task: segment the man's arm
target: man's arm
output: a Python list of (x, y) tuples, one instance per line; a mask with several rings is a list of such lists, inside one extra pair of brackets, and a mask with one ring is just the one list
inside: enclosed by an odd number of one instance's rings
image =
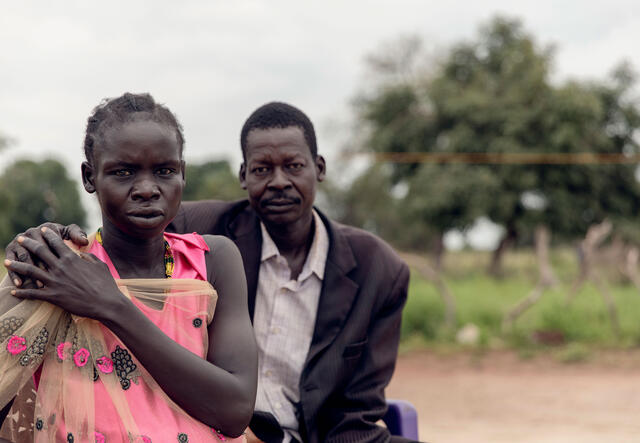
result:
[[(382, 418), (386, 411), (386, 404), (384, 390), (388, 384), (394, 371), (399, 341), (402, 310), (407, 297), (409, 274), (407, 266), (403, 264), (394, 282), (386, 303), (378, 312), (369, 329), (368, 339), (359, 364), (352, 378), (339, 397), (330, 398), (330, 428), (326, 435), (325, 442), (389, 442), (389, 433), (387, 429), (377, 425), (376, 422)], [(405, 439), (393, 437), (393, 441), (408, 441)]]

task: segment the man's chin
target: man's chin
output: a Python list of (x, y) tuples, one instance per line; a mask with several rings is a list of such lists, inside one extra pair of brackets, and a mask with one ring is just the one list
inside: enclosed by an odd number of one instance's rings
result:
[(294, 211), (280, 212), (264, 211), (259, 214), (261, 220), (267, 225), (287, 225), (292, 224), (296, 222), (300, 219), (300, 214)]

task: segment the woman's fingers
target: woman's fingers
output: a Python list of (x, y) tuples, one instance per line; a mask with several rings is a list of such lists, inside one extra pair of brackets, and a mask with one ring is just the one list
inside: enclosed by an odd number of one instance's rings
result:
[(81, 258), (91, 263), (102, 263), (95, 255), (90, 253), (80, 252), (79, 255)]
[(43, 262), (46, 267), (51, 267), (58, 258), (54, 254), (47, 243), (43, 240), (39, 241), (26, 237), (18, 237), (18, 243), (29, 252), (32, 257), (34, 262), (38, 267), (43, 268), (43, 266), (38, 261)]
[[(31, 264), (5, 259), (4, 262), (5, 267), (9, 270), (24, 276), (31, 278), (40, 282), (44, 282), (48, 281), (48, 277), (47, 272)], [(37, 286), (42, 287), (42, 283)]]
[(28, 299), (51, 300), (52, 294), (46, 289), (36, 289), (30, 288), (28, 289), (15, 289), (11, 291), (11, 295), (18, 297), (19, 298)]
[[(17, 261), (22, 262), (33, 265), (33, 261), (28, 251), (24, 248), (16, 241), (14, 239), (7, 247), (5, 253), (6, 259), (13, 261)], [(21, 286), (23, 282), (22, 276), (8, 269), (9, 278), (11, 279), (15, 286)]]

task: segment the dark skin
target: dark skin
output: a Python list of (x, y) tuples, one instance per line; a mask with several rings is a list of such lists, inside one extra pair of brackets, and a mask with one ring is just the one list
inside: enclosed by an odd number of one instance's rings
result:
[[(326, 167), (324, 159), (319, 155), (314, 158), (304, 136), (302, 129), (296, 126), (286, 128), (254, 129), (248, 134), (245, 152), (245, 162), (240, 166), (239, 176), (242, 187), (248, 191), (248, 196), (252, 206), (260, 217), (279, 250), (287, 259), (291, 272), (291, 278), (297, 278), (302, 269), (312, 243), (314, 230), (312, 209), (317, 186), (325, 177)], [(58, 225), (50, 225), (76, 244), (81, 245), (87, 240), (77, 225), (66, 227)], [(29, 259), (29, 254), (14, 241), (7, 246), (6, 253), (15, 256), (21, 255), (25, 260)], [(33, 227), (25, 234), (36, 236), (40, 234)], [(256, 437), (249, 431), (247, 436), (250, 443)], [(19, 274), (12, 274), (11, 278), (20, 278)]]
[(303, 267), (313, 240), (314, 229), (312, 208), (318, 183), (325, 179), (326, 165), (322, 156), (313, 157), (304, 136), (303, 130), (295, 125), (284, 128), (254, 129), (246, 136), (245, 161), (240, 168), (239, 176), (242, 187), (248, 191), (248, 197), (251, 205), (259, 216), (280, 252), (287, 259), (291, 272), (291, 278), (296, 279)]
[[(4, 264), (12, 272), (44, 284), (42, 288), (18, 288), (13, 293), (18, 298), (46, 300), (73, 314), (98, 320), (116, 334), (159, 384), (167, 395), (194, 418), (231, 436), (238, 436), (244, 431), (251, 417), (256, 394), (257, 372), (257, 352), (247, 308), (246, 281), (243, 272), (224, 272), (225, 268), (242, 269), (240, 254), (230, 241), (222, 237), (208, 236), (204, 239), (212, 248), (206, 257), (209, 281), (219, 293), (214, 320), (209, 327), (209, 348), (206, 360), (200, 358), (168, 337), (119, 291), (105, 264), (90, 255), (78, 256), (65, 245), (57, 232), (45, 228), (40, 231), (44, 242), (25, 236), (18, 237), (18, 243), (34, 257), (45, 265), (46, 269), (9, 259)], [(135, 121), (106, 133), (104, 145), (95, 150), (93, 163), (85, 162), (82, 166), (83, 183), (87, 191), (97, 193), (103, 216), (103, 245), (122, 278), (164, 278), (164, 230), (177, 212), (184, 184), (184, 164), (175, 133), (159, 124), (147, 121)]]

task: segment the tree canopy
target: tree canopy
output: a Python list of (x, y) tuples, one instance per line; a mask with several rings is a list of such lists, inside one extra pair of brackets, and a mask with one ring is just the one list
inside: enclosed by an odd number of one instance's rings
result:
[[(580, 153), (629, 155), (639, 153), (634, 134), (640, 127), (640, 109), (630, 94), (636, 79), (629, 66), (622, 64), (607, 79), (600, 81), (573, 81), (557, 84), (549, 80), (554, 51), (539, 46), (519, 21), (497, 17), (482, 27), (475, 40), (454, 46), (438, 63), (424, 56), (418, 39), (403, 39), (395, 49), (370, 57), (370, 68), (376, 75), (377, 83), (359, 96), (355, 103), (358, 120), (366, 133), (364, 149), (377, 153), (468, 154), (571, 154)], [(407, 208), (404, 224), (429, 224), (439, 237), (450, 229), (466, 229), (482, 214), (506, 228), (507, 237), (528, 240), (533, 236), (534, 227), (541, 223), (547, 225), (557, 239), (570, 239), (583, 236), (590, 225), (606, 219), (637, 219), (640, 191), (634, 163), (584, 164), (568, 161), (558, 165), (544, 160), (531, 164), (494, 161), (438, 163), (433, 156), (427, 162), (415, 161), (392, 164), (391, 180), (394, 184), (402, 183), (409, 189), (399, 203)]]
[(0, 245), (5, 246), (17, 233), (22, 232), (27, 228), (51, 221), (65, 225), (74, 223), (82, 226), (86, 224), (86, 212), (81, 203), (77, 182), (69, 177), (63, 164), (56, 160), (49, 159), (42, 161), (20, 160), (8, 166), (0, 177), (0, 237)]
[(183, 200), (196, 200), (211, 199), (232, 200), (242, 198), (246, 196), (240, 185), (238, 177), (232, 173), (229, 162), (225, 160), (219, 161), (211, 161), (200, 164), (188, 164), (186, 170), (186, 185), (183, 195)]

